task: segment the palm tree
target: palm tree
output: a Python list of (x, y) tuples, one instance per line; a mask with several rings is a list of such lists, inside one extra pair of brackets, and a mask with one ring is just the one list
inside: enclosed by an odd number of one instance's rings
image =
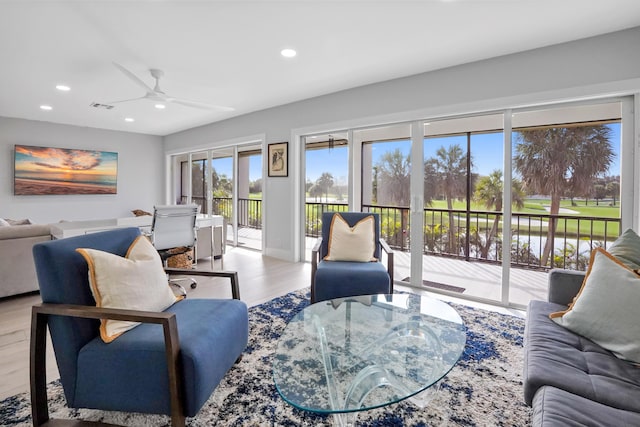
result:
[(605, 185), (601, 184), (595, 184), (593, 187), (592, 192), (592, 196), (596, 201), (596, 206), (599, 206), (599, 201), (605, 199), (607, 195), (607, 190)]
[(319, 196), (321, 200), (322, 195), (324, 194), (322, 189), (319, 185), (315, 184), (309, 188), (309, 196), (314, 198), (317, 203)]
[[(492, 210), (497, 212), (501, 212), (503, 208), (503, 188), (502, 171), (496, 168), (490, 175), (480, 178), (476, 186), (474, 195), (474, 199), (483, 203), (488, 210)], [(494, 218), (494, 222), (484, 243), (477, 239), (481, 257), (487, 259), (489, 250), (497, 234), (500, 220), (500, 215), (496, 214)], [(522, 183), (514, 178), (512, 181), (512, 192), (511, 197), (512, 201), (518, 208), (522, 208), (524, 204), (525, 193), (522, 189)]]
[(448, 235), (448, 251), (451, 253), (456, 253), (456, 240), (455, 219), (452, 211), (453, 207), (453, 200), (466, 197), (467, 181), (467, 158), (466, 154), (458, 144), (453, 144), (448, 149), (443, 146), (438, 149), (435, 157), (428, 159), (425, 163), (425, 177), (431, 177), (435, 178), (435, 183), (429, 183), (425, 182), (425, 187), (428, 185), (435, 185), (439, 193), (444, 195), (447, 202), (449, 227), (447, 231)]
[(377, 192), (377, 204), (401, 206), (409, 206), (410, 192), (410, 174), (411, 160), (410, 155), (404, 155), (400, 149), (397, 148), (393, 151), (384, 153), (377, 164), (376, 176), (379, 181), (376, 188)]
[(613, 197), (613, 201), (612, 205), (616, 207), (616, 201), (618, 196), (620, 192), (620, 187), (619, 182), (615, 181), (610, 181), (606, 186), (607, 191), (609, 196)]
[[(392, 151), (387, 151), (382, 155), (374, 168), (374, 182), (375, 200), (378, 205), (390, 205), (400, 207), (408, 207), (410, 203), (410, 180), (411, 158), (410, 154), (404, 155), (401, 149), (397, 148)], [(390, 222), (382, 229), (386, 230), (384, 238), (395, 245), (401, 242), (399, 247), (404, 247), (405, 243), (404, 238), (408, 236), (409, 218), (409, 209), (400, 209), (401, 219), (399, 223), (389, 218), (383, 219), (383, 222)]]
[(330, 188), (334, 185), (334, 179), (332, 174), (328, 172), (323, 172), (321, 176), (316, 180), (316, 185), (324, 192), (325, 196), (325, 202), (328, 202), (328, 192)]
[(552, 127), (520, 131), (517, 135), (513, 163), (516, 170), (521, 176), (527, 192), (550, 196), (551, 200), (549, 225), (547, 237), (541, 260), (542, 265), (547, 265), (557, 224), (553, 216), (558, 214), (562, 196), (585, 195), (589, 193), (594, 180), (598, 175), (607, 171), (614, 157), (610, 139), (611, 129), (603, 125), (593, 126), (567, 127)]

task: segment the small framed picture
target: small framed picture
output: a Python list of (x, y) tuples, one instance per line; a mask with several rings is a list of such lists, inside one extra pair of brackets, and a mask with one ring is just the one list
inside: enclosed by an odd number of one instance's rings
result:
[(288, 142), (283, 142), (279, 143), (268, 144), (268, 177), (288, 177)]

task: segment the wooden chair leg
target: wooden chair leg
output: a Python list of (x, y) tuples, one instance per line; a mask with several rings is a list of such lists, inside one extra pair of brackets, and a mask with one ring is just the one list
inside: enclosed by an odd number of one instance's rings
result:
[(44, 425), (49, 419), (46, 384), (46, 338), (47, 316), (38, 312), (37, 307), (32, 307), (30, 347), (30, 383), (31, 405), (33, 424), (36, 427)]
[(179, 374), (179, 353), (180, 349), (178, 335), (177, 324), (174, 317), (168, 321), (163, 323), (163, 329), (165, 341), (165, 351), (168, 370), (168, 375), (170, 392), (171, 406), (171, 423), (172, 427), (185, 427), (185, 419), (182, 392), (182, 381)]

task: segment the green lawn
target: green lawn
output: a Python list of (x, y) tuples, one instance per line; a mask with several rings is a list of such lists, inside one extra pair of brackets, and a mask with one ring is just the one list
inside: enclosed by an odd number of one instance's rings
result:
[[(606, 235), (613, 238), (617, 237), (620, 232), (618, 224), (601, 220), (590, 220), (559, 219), (556, 233), (561, 234), (565, 233), (574, 236), (579, 232), (580, 236), (592, 236), (602, 238)], [(595, 201), (590, 201), (585, 205), (585, 201), (579, 201), (572, 205), (570, 200), (562, 200), (561, 207), (573, 211), (568, 213), (560, 212), (559, 215), (570, 217), (576, 216), (583, 217), (614, 219), (619, 218), (620, 212), (619, 206), (609, 206), (607, 202), (601, 202), (597, 205)], [(513, 207), (514, 212), (538, 215), (548, 215), (548, 210), (544, 208), (550, 205), (550, 199), (526, 199), (522, 208)], [(433, 201), (430, 207), (438, 209), (447, 209), (446, 201), (440, 201)], [(487, 207), (479, 203), (471, 202), (471, 211), (486, 211)], [(457, 201), (453, 203), (453, 208), (457, 210), (466, 210), (466, 201)], [(532, 228), (532, 232), (546, 233), (548, 228), (546, 224)], [(483, 229), (492, 225), (481, 222), (476, 227)], [(445, 213), (443, 220), (446, 224), (448, 217)], [(494, 219), (490, 215), (489, 220)]]
[[(601, 202), (597, 206), (595, 201), (591, 201), (585, 206), (583, 201), (577, 202), (576, 206), (572, 206), (570, 200), (563, 200), (560, 207), (568, 209), (578, 212), (574, 215), (613, 218), (619, 218), (619, 208), (618, 203), (615, 207), (609, 206), (607, 202)], [(525, 199), (523, 208), (517, 208), (513, 206), (513, 211), (516, 212), (537, 214), (549, 212), (544, 208), (550, 206), (550, 199)], [(447, 202), (443, 200), (434, 200), (429, 207), (439, 209), (447, 209)], [(462, 210), (466, 209), (466, 201), (456, 201), (452, 204), (454, 209)], [(471, 209), (483, 211), (487, 209), (485, 205), (475, 202), (471, 202)]]

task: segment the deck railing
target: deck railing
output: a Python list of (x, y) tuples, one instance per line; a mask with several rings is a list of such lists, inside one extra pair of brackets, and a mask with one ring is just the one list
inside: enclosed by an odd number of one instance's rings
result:
[[(513, 213), (511, 226), (512, 240), (509, 244), (512, 266), (545, 270), (556, 267), (585, 271), (592, 249), (599, 246), (607, 248), (620, 234), (620, 219), (571, 215)], [(503, 214), (491, 211), (424, 208), (424, 254), (442, 256), (493, 263), (501, 263), (503, 242)], [(408, 207), (364, 205), (363, 211), (379, 213), (381, 218), (381, 234), (390, 246), (399, 251), (410, 251), (410, 216)], [(346, 204), (319, 204), (307, 202), (307, 236), (317, 237), (322, 215), (311, 216), (308, 212), (320, 212), (330, 210), (342, 211), (348, 209)], [(547, 260), (543, 262), (549, 227), (553, 224)]]
[[(261, 218), (262, 200), (256, 199), (238, 198), (238, 225), (242, 227), (261, 229)], [(231, 223), (232, 217), (233, 204), (231, 197), (215, 197), (212, 199), (213, 213), (217, 215), (221, 215), (226, 219), (227, 223)], [(206, 213), (206, 199), (202, 197), (192, 197), (192, 203), (197, 203), (200, 207), (200, 212)], [(186, 203), (187, 197), (181, 197), (182, 203)]]
[(307, 237), (312, 237), (316, 238), (321, 235), (322, 221), (322, 212), (343, 212), (348, 211), (348, 205), (345, 203), (311, 202), (305, 202), (306, 220), (306, 225), (305, 232)]
[[(512, 265), (520, 267), (546, 270), (555, 267), (582, 270), (586, 269), (591, 249), (600, 246), (605, 248), (616, 239), (620, 232), (620, 219), (571, 215), (513, 213), (511, 224), (512, 240), (509, 244)], [(492, 211), (424, 208), (424, 254), (442, 256), (493, 263), (501, 263), (503, 242), (503, 214)], [(410, 216), (408, 207), (364, 205), (363, 211), (379, 213), (381, 218), (381, 234), (390, 246), (399, 251), (410, 251)], [(344, 212), (348, 210), (347, 203), (305, 202), (306, 216), (305, 232), (307, 237), (316, 237), (320, 236), (322, 212), (330, 211)], [(262, 229), (261, 218), (262, 201), (258, 199), (238, 199), (238, 226)], [(231, 222), (232, 198), (213, 198), (213, 212), (223, 216)], [(542, 263), (549, 229), (553, 224), (547, 261)], [(206, 204), (204, 198), (193, 197), (192, 201), (203, 208)]]

